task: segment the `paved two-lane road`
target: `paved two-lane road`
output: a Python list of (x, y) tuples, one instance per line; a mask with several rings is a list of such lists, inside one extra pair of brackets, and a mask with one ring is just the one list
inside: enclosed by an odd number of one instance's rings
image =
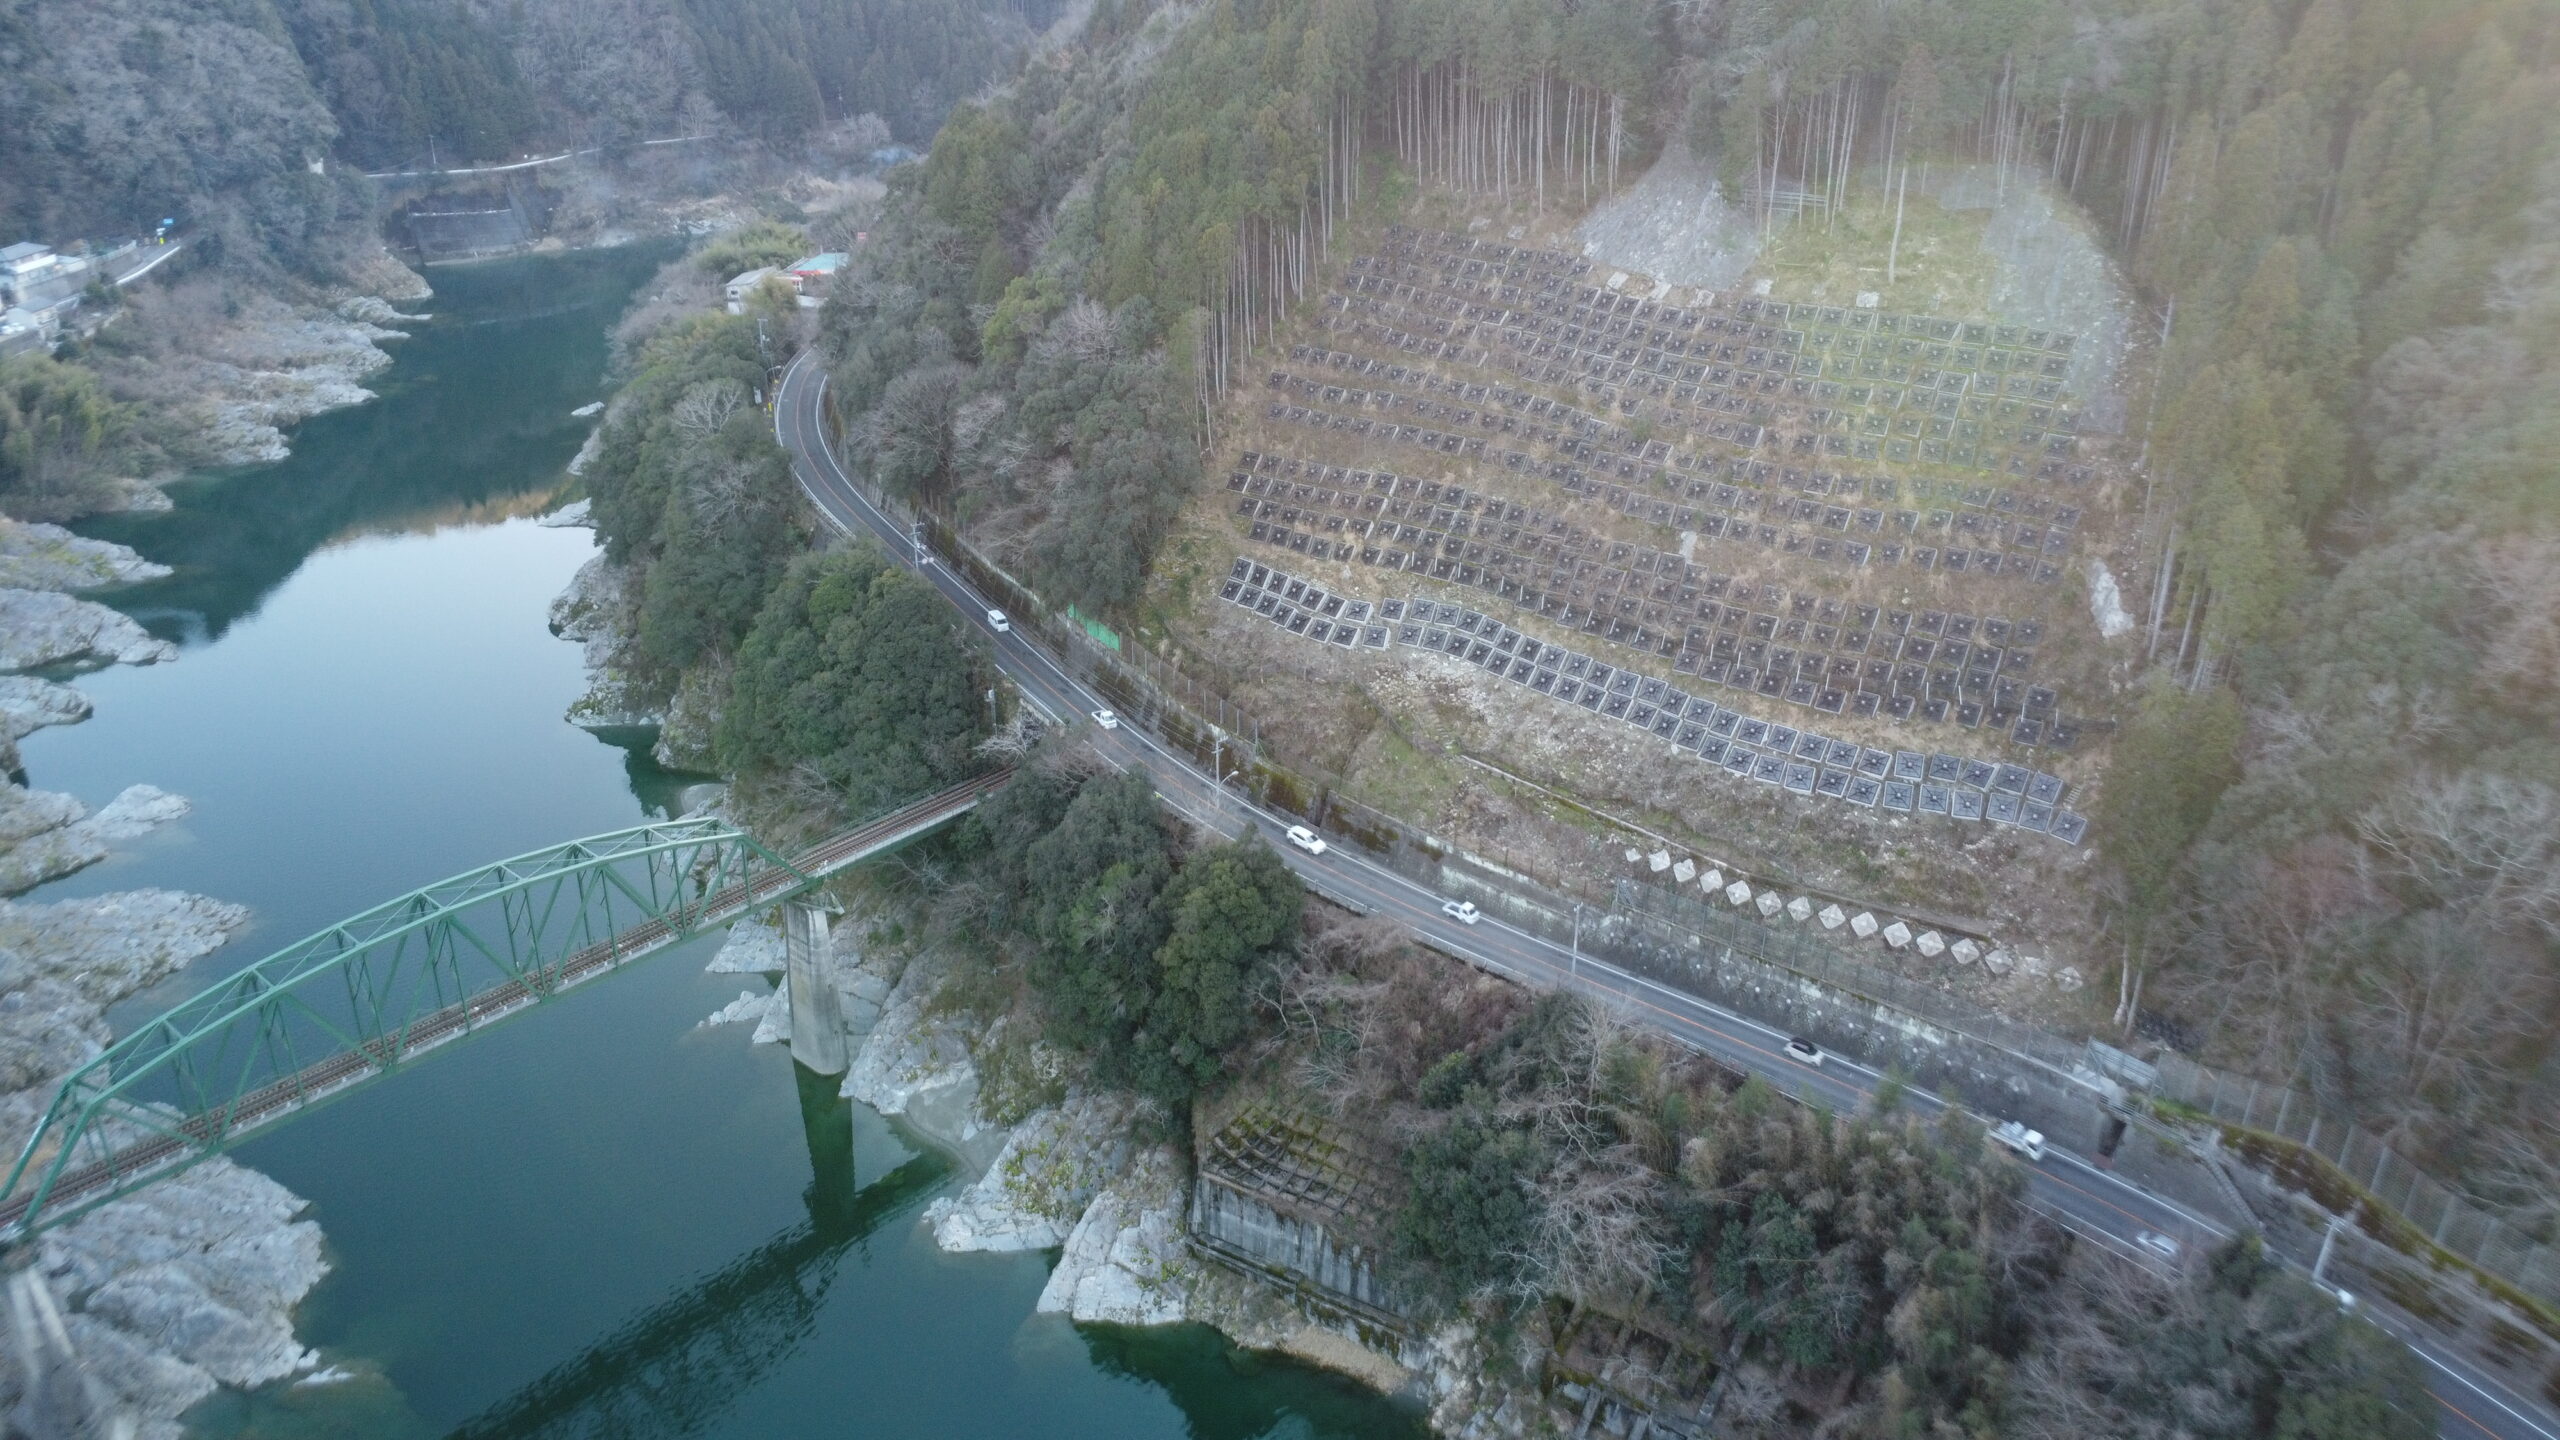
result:
[[(1338, 845), (1313, 857), (1286, 843), (1287, 818), (1263, 811), (1130, 724), (1109, 730), (1088, 724), (1092, 746), (1120, 768), (1145, 768), (1164, 804), (1203, 827), (1231, 837), (1253, 830), (1278, 850), (1313, 891), (1347, 908), (1400, 921), (1434, 947), (1491, 972), (1542, 988), (1565, 987), (1589, 994), (1685, 1045), (1839, 1110), (1857, 1109), (1884, 1082), (1877, 1072), (1840, 1056), (1813, 1068), (1785, 1058), (1781, 1031), (1592, 959), (1491, 917), (1469, 926), (1442, 915), (1444, 896)], [(2055, 1146), (2029, 1169), (2031, 1196), (2040, 1209), (2086, 1238), (2147, 1262), (2135, 1241), (2146, 1232), (2169, 1235), (2190, 1248), (2220, 1238), (2226, 1229)], [(914, 559), (908, 536), (864, 497), (826, 440), (822, 417), (827, 375), (806, 352), (785, 371), (775, 407), (777, 437), (789, 452), (802, 489), (832, 524), (849, 535), (870, 535), (910, 565)], [(1022, 629), (995, 632), (987, 623), (988, 602), (945, 565), (927, 563), (920, 572), (988, 638), (1001, 668), (1038, 706), (1076, 723), (1106, 705)], [(2446, 1436), (2462, 1440), (2560, 1440), (2560, 1433), (2524, 1400), (2458, 1359), (2412, 1340), (2430, 1366)], [(1914, 1091), (1906, 1102), (1924, 1113), (1937, 1109), (1937, 1098)]]

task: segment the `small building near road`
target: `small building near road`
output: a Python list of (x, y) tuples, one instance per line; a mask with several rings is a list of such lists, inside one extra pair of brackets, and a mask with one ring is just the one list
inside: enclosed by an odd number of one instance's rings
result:
[(21, 241), (0, 248), (0, 300), (18, 304), (27, 290), (52, 278), (64, 261), (48, 247), (34, 242)]
[(815, 308), (823, 302), (833, 278), (848, 260), (847, 252), (825, 252), (795, 261), (787, 270), (800, 296), (800, 303), (803, 308)]
[(76, 307), (81, 292), (90, 283), (92, 264), (88, 259), (60, 254), (37, 242), (19, 242), (0, 248), (0, 303), (20, 307), (52, 322)]
[(755, 289), (777, 273), (776, 267), (763, 266), (742, 273), (728, 280), (723, 288), (728, 311), (733, 314), (742, 313), (745, 300)]
[(0, 360), (45, 348), (47, 339), (44, 327), (36, 315), (21, 308), (12, 307), (0, 313)]

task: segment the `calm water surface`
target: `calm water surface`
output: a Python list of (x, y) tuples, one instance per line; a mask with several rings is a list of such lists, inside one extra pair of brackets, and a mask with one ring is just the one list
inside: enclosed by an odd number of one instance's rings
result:
[[(197, 1418), (205, 1437), (700, 1436), (1409, 1437), (1413, 1416), (1335, 1377), (1238, 1353), (1208, 1332), (1083, 1329), (1030, 1314), (1050, 1258), (939, 1255), (917, 1213), (953, 1182), (939, 1157), (735, 1028), (692, 1028), (740, 990), (740, 977), (701, 975), (707, 939), (592, 987), (252, 1142), (240, 1156), (312, 1200), (336, 1269), (304, 1309), (302, 1333), (353, 1379), (213, 1402)], [(289, 461), (182, 486), (176, 512), (88, 526), (180, 569), (171, 579), (106, 597), (186, 647), (177, 664), (84, 676), (96, 718), (25, 742), (30, 783), (101, 803), (130, 782), (151, 782), (194, 799), (194, 817), (33, 898), (167, 885), (248, 903), (258, 923), (229, 949), (117, 1013), (127, 1025), (259, 954), (380, 900), (489, 860), (665, 814), (687, 780), (560, 720), (581, 686), (578, 651), (546, 633), (545, 608), (592, 548), (586, 531), (541, 529), (530, 518), (588, 428), (568, 412), (601, 395), (605, 328), (665, 253), (634, 250), (440, 272), (434, 314), (375, 383), (381, 402), (304, 425)]]

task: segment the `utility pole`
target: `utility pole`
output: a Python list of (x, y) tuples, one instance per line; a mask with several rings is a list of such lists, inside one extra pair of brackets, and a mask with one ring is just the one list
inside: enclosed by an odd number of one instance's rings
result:
[(2324, 1234), (2322, 1244), (2311, 1271), (2311, 1282), (2315, 1288), (2323, 1288), (2325, 1268), (2331, 1257), (2337, 1235), (2345, 1223), (2347, 1217), (2341, 1215), (2332, 1217)]

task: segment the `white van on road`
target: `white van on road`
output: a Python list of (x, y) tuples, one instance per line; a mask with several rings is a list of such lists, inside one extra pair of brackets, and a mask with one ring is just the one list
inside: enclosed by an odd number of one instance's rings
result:
[(1988, 1137), (1992, 1142), (2012, 1151), (2029, 1162), (2040, 1162), (2045, 1156), (2045, 1139), (2040, 1132), (2026, 1127), (2018, 1121), (2011, 1120), (2002, 1122), (1990, 1131)]

